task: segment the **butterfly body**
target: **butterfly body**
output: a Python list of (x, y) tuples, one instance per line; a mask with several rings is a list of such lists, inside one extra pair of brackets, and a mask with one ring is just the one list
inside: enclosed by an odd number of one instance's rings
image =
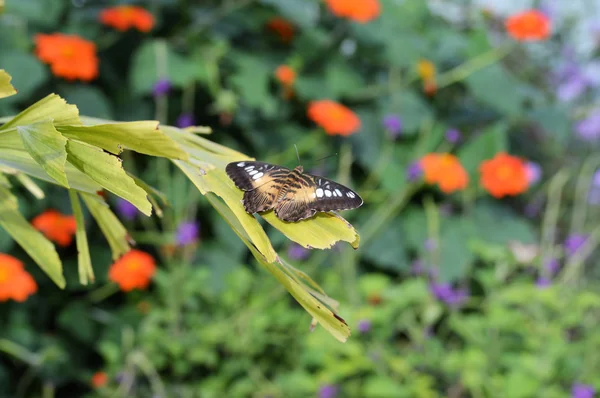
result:
[(238, 188), (245, 191), (242, 203), (247, 212), (251, 214), (270, 210), (274, 210), (277, 217), (286, 222), (296, 222), (313, 216), (318, 212), (323, 212), (356, 208), (362, 205), (363, 201), (357, 193), (342, 185), (325, 178), (304, 173), (302, 166), (298, 166), (292, 170), (279, 166), (261, 162), (249, 161), (230, 162), (226, 167), (226, 172)]

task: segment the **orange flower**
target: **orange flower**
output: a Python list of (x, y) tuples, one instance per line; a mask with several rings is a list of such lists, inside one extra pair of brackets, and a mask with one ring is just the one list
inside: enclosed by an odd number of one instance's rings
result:
[(356, 114), (346, 107), (334, 101), (328, 100), (322, 100), (309, 103), (307, 116), (317, 124), (324, 128), (325, 132), (330, 135), (338, 135), (347, 136), (354, 133), (360, 128), (361, 124), (360, 120)]
[(32, 225), (46, 236), (49, 240), (53, 241), (59, 245), (64, 247), (70, 245), (76, 230), (76, 222), (74, 216), (67, 216), (55, 210), (50, 209), (35, 217), (32, 221)]
[(423, 88), (424, 92), (428, 95), (433, 95), (437, 91), (436, 74), (436, 70), (435, 66), (431, 61), (427, 60), (420, 60), (417, 65), (417, 72), (423, 82)]
[(107, 384), (108, 380), (108, 376), (106, 372), (100, 371), (93, 374), (91, 380), (91, 385), (95, 388), (100, 388)]
[(510, 36), (519, 41), (535, 41), (547, 39), (550, 35), (550, 21), (548, 17), (540, 11), (534, 10), (528, 10), (510, 17), (505, 20), (505, 28)]
[(493, 159), (485, 161), (480, 165), (481, 181), (481, 185), (494, 197), (499, 198), (506, 196), (514, 196), (525, 192), (528, 188), (529, 184), (528, 180), (527, 165), (522, 159), (503, 153), (498, 153)]
[(277, 34), (283, 42), (288, 43), (293, 39), (294, 33), (294, 28), (292, 24), (286, 20), (280, 17), (275, 17), (267, 22), (266, 27)]
[(75, 35), (68, 35), (57, 33), (52, 34), (39, 34), (35, 36), (36, 48), (36, 55), (42, 61), (50, 65), (52, 73), (56, 76), (63, 77), (68, 80), (74, 80), (79, 79), (83, 81), (90, 81), (97, 77), (99, 61), (96, 54), (96, 47), (94, 43)]
[(326, 4), (333, 14), (339, 17), (350, 19), (360, 23), (366, 23), (378, 17), (380, 13), (380, 5), (378, 0), (325, 0)]
[(280, 81), (280, 83), (284, 85), (289, 87), (293, 85), (296, 77), (295, 71), (290, 67), (286, 65), (281, 65), (276, 69), (275, 74), (276, 78)]
[(421, 158), (419, 163), (423, 172), (425, 180), (428, 184), (438, 184), (442, 192), (449, 193), (466, 188), (469, 180), (467, 173), (456, 156), (446, 153), (441, 154), (437, 153), (430, 153)]
[(30, 274), (25, 271), (24, 268), (23, 263), (17, 259), (7, 254), (0, 253), (0, 301), (5, 301), (12, 299), (18, 302), (23, 302), (31, 295), (37, 291), (37, 284)]
[(131, 250), (115, 262), (111, 267), (109, 271), (109, 279), (118, 284), (121, 290), (127, 292), (136, 288), (143, 289), (147, 288), (156, 269), (154, 258), (149, 254), (139, 250)]
[(148, 32), (153, 28), (155, 21), (153, 15), (142, 7), (126, 5), (122, 5), (104, 9), (100, 14), (100, 22), (106, 25), (114, 28), (120, 31), (125, 31), (131, 28), (134, 28), (142, 32)]

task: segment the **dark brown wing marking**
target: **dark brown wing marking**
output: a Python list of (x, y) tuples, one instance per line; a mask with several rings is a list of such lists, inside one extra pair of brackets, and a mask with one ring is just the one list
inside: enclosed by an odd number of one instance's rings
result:
[(313, 200), (310, 207), (316, 210), (316, 211), (323, 212), (339, 210), (346, 210), (360, 207), (363, 203), (362, 198), (354, 191), (340, 184), (322, 177), (305, 174), (305, 176), (310, 177), (314, 182), (315, 190), (309, 194)]
[(310, 207), (311, 201), (309, 194), (313, 188), (312, 182), (296, 170), (293, 170), (288, 176), (285, 187), (280, 192), (277, 202), (274, 207), (276, 215), (279, 219), (288, 222), (296, 222), (313, 216), (317, 212)]
[(292, 171), (286, 168), (262, 162), (248, 161), (230, 162), (226, 167), (226, 172), (229, 177), (239, 189), (246, 191), (252, 190), (276, 180), (277, 180), (282, 187), (286, 176)]

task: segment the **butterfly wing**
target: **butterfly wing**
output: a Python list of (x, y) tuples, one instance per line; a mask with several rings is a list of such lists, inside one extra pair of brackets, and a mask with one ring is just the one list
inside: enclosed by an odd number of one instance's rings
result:
[(312, 198), (311, 208), (317, 211), (324, 212), (330, 211), (354, 209), (360, 207), (363, 203), (362, 198), (354, 191), (340, 184), (320, 176), (314, 176), (306, 174), (309, 177), (314, 181), (314, 191), (309, 193)]
[(286, 168), (262, 162), (248, 161), (230, 162), (226, 167), (226, 173), (238, 188), (244, 191), (243, 204), (247, 212), (251, 214), (272, 209), (281, 189), (285, 184), (286, 177), (291, 171)]

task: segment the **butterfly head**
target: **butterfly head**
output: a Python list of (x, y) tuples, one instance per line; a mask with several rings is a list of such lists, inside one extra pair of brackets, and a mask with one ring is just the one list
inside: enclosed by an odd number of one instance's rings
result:
[(294, 170), (300, 173), (303, 173), (304, 171), (303, 167), (301, 165), (297, 165), (299, 166), (296, 166)]

